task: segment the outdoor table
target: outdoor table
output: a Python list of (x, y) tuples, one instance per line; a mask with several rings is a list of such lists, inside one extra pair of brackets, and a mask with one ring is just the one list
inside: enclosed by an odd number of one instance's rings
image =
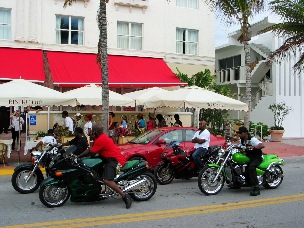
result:
[(7, 157), (10, 158), (11, 150), (11, 148), (13, 141), (12, 139), (0, 139), (0, 143), (2, 143), (6, 145), (7, 147)]

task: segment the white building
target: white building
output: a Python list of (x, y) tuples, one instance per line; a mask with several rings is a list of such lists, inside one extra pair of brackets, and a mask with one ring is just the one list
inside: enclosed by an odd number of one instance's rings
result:
[[(274, 23), (267, 16), (265, 19), (252, 25), (252, 39), (250, 42), (251, 59), (252, 101), (251, 121), (255, 123), (261, 122), (269, 126), (274, 126), (273, 114), (268, 108), (270, 104), (282, 102), (286, 102), (287, 105), (292, 107), (293, 111), (287, 116), (283, 123), (285, 130), (284, 137), (304, 137), (304, 93), (303, 95), (304, 82), (303, 73), (295, 73), (292, 68), (299, 56), (299, 50), (287, 54), (286, 58), (273, 62), (271, 66), (265, 65), (265, 60), (269, 53), (277, 49), (283, 43), (283, 39), (276, 36), (272, 33), (257, 35), (258, 31), (269, 26)], [(231, 85), (232, 91), (238, 94), (240, 100), (245, 102), (245, 65), (243, 45), (237, 42), (238, 32), (229, 34), (229, 42), (216, 48), (215, 56), (216, 60), (216, 70), (219, 84)], [(243, 119), (242, 113), (233, 113), (231, 117)]]
[[(109, 66), (110, 88), (122, 93), (138, 88), (157, 86), (172, 86), (182, 84), (173, 73), (178, 68), (181, 72), (192, 75), (207, 68), (214, 70), (214, 28), (215, 22), (214, 15), (202, 1), (198, 0), (110, 0), (107, 5)], [(77, 86), (90, 83), (97, 83), (100, 78), (100, 70), (95, 63), (99, 31), (97, 25), (96, 17), (99, 6), (99, 0), (78, 0), (68, 7), (63, 7), (63, 0), (0, 0), (0, 60), (0, 79), (5, 80), (21, 77), (35, 81), (46, 81), (58, 88)]]

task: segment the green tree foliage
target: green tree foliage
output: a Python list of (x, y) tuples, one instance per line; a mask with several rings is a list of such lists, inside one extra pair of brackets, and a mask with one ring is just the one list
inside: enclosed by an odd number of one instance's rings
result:
[(266, 0), (208, 0), (204, 0), (208, 5), (212, 6), (218, 14), (224, 18), (226, 23), (230, 24), (235, 23), (239, 24), (240, 28), (240, 35), (237, 40), (244, 45), (245, 59), (245, 65), (246, 87), (246, 103), (250, 109), (245, 113), (244, 120), (244, 124), (248, 129), (249, 125), (251, 108), (251, 80), (250, 61), (251, 63), (250, 56), (250, 50), (249, 41), (251, 40), (249, 19), (253, 17), (256, 13), (263, 12)]
[[(282, 22), (271, 26), (259, 32), (260, 33), (264, 33), (269, 31), (273, 31), (277, 35), (286, 38), (283, 44), (279, 48), (269, 55), (268, 62), (270, 62), (278, 58), (283, 58), (291, 54), (296, 54), (296, 48), (302, 46), (304, 43), (304, 0), (275, 0), (270, 2), (270, 7), (272, 11), (276, 14), (280, 16)], [(297, 70), (301, 70), (301, 66), (303, 66), (304, 60), (304, 52), (302, 51), (298, 60), (293, 67)]]

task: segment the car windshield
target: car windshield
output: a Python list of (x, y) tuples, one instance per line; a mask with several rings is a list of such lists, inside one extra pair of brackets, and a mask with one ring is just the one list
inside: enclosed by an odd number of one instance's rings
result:
[(153, 130), (145, 132), (134, 139), (130, 141), (130, 143), (139, 144), (148, 144), (150, 142), (163, 132), (163, 130), (161, 130), (155, 129), (157, 130)]

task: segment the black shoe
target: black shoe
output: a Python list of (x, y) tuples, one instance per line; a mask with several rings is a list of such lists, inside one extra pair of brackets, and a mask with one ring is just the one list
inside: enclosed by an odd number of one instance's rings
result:
[(131, 207), (132, 201), (130, 195), (126, 193), (124, 197), (122, 198), (125, 203), (127, 209)]
[(260, 195), (260, 188), (258, 187), (253, 187), (250, 192), (251, 197), (252, 196), (256, 196)]

